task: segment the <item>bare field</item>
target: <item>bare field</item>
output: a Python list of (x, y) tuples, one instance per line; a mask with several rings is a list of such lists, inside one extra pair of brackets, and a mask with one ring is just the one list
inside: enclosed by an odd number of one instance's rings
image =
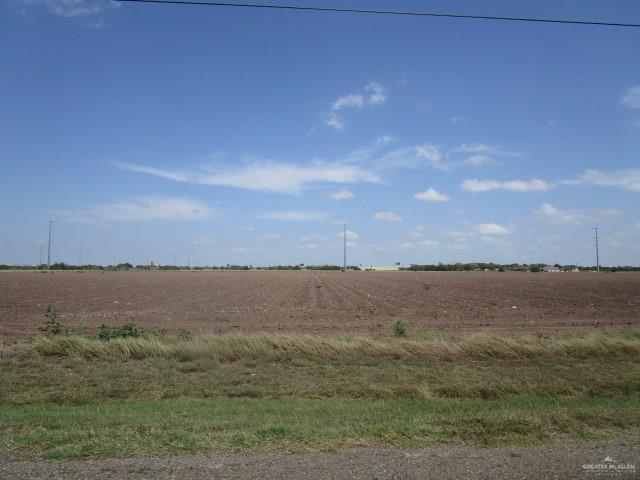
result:
[(193, 333), (212, 332), (239, 332), (352, 333), (389, 335), (391, 321), (402, 318), (413, 328), (435, 329), (451, 331), (484, 329), (497, 331), (548, 330), (640, 324), (640, 276), (635, 274), (446, 272), (280, 272), (276, 271), (252, 272), (57, 272), (0, 272), (0, 341), (11, 342), (27, 338), (35, 333), (41, 324), (48, 304), (53, 304), (64, 326), (84, 326), (90, 333), (102, 324), (117, 325), (132, 322), (144, 328), (164, 329), (171, 333), (187, 330)]

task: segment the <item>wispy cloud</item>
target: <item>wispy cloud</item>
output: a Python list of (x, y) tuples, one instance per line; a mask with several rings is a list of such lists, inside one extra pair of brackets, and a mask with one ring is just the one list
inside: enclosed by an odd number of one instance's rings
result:
[(591, 185), (603, 187), (613, 187), (635, 192), (640, 192), (640, 167), (610, 172), (605, 172), (592, 169), (589, 169), (575, 179), (562, 181), (561, 183), (571, 185)]
[(198, 221), (208, 219), (212, 212), (205, 204), (189, 199), (172, 197), (152, 196), (138, 197), (128, 200), (99, 204), (76, 211), (62, 212), (66, 220), (95, 223), (139, 222), (148, 221)]
[(117, 2), (106, 0), (22, 0), (22, 2), (28, 5), (41, 5), (47, 8), (50, 13), (64, 17), (81, 17), (94, 16), (102, 13), (109, 9), (115, 8), (118, 6)]
[(427, 165), (438, 168), (441, 167), (442, 154), (440, 150), (437, 146), (426, 143), (419, 145), (397, 149), (388, 152), (373, 159), (372, 164), (374, 168), (383, 169), (407, 169), (418, 168)]
[(640, 109), (640, 85), (637, 86), (629, 87), (625, 92), (620, 101), (622, 105), (626, 108), (633, 109)]
[(345, 124), (338, 116), (335, 112), (330, 112), (324, 121), (325, 125), (333, 128), (337, 130), (341, 131), (345, 128)]
[(464, 143), (452, 149), (452, 153), (475, 154), (504, 157), (510, 157), (519, 156), (519, 153), (505, 149), (499, 146), (481, 143)]
[(259, 191), (283, 193), (298, 193), (311, 184), (332, 183), (345, 184), (363, 182), (379, 182), (378, 176), (355, 165), (333, 164), (313, 164), (309, 165), (271, 162), (256, 162), (244, 165), (224, 168), (220, 171), (214, 171), (203, 168), (198, 170), (190, 171), (163, 169), (135, 164), (117, 162), (113, 164), (122, 169), (156, 176), (180, 182), (186, 182), (205, 185), (231, 187)]
[(413, 195), (413, 198), (419, 200), (423, 201), (438, 202), (449, 202), (449, 196), (440, 193), (433, 188), (429, 188), (423, 192), (417, 193)]
[(376, 107), (385, 103), (388, 97), (386, 88), (377, 82), (372, 82), (364, 87), (364, 93), (350, 93), (340, 97), (334, 101), (329, 112), (324, 121), (325, 125), (329, 126), (337, 130), (342, 131), (345, 127), (345, 123), (337, 112), (347, 109), (361, 109), (365, 106)]
[(345, 108), (362, 108), (365, 103), (363, 95), (349, 94), (339, 98), (333, 103), (332, 108), (333, 111), (337, 111), (341, 110)]
[[(427, 142), (414, 145), (397, 147), (397, 138), (387, 136), (377, 137), (370, 145), (351, 151), (343, 160), (347, 163), (365, 164), (374, 169), (381, 170), (416, 169), (427, 166), (444, 171), (448, 171), (456, 167), (468, 166), (481, 167), (498, 164), (496, 157), (500, 156), (504, 157), (517, 155), (516, 153), (510, 152), (494, 147), (482, 144), (466, 145), (450, 148)], [(467, 158), (459, 158), (463, 154)]]
[(327, 212), (311, 211), (302, 211), (290, 210), (288, 211), (274, 211), (263, 214), (260, 218), (268, 220), (287, 221), (314, 221), (321, 220), (327, 217)]
[(331, 199), (336, 200), (345, 200), (354, 198), (355, 196), (351, 191), (345, 190), (341, 190), (343, 191), (334, 192), (329, 195)]
[(487, 223), (485, 224), (479, 224), (473, 225), (473, 229), (476, 233), (489, 236), (496, 235), (506, 235), (511, 233), (510, 229), (504, 226), (498, 224), (492, 223)]
[(538, 179), (526, 180), (499, 181), (495, 180), (487, 180), (467, 179), (462, 182), (461, 187), (463, 190), (476, 193), (479, 192), (486, 192), (494, 190), (503, 190), (517, 192), (543, 192), (551, 190), (554, 186), (552, 183)]
[(379, 212), (375, 213), (373, 218), (376, 220), (380, 221), (395, 222), (402, 222), (402, 217), (397, 214), (394, 213), (389, 211), (385, 211), (383, 212)]
[(588, 216), (581, 212), (576, 210), (561, 210), (548, 203), (543, 203), (536, 211), (536, 213), (544, 217), (552, 223), (562, 223), (579, 224), (586, 220)]
[(365, 88), (367, 95), (366, 101), (368, 105), (375, 106), (381, 105), (386, 102), (388, 97), (386, 88), (380, 84), (376, 82), (370, 82)]
[(551, 223), (559, 223), (579, 225), (585, 222), (597, 220), (602, 221), (610, 220), (620, 216), (620, 212), (615, 209), (605, 209), (589, 212), (582, 210), (571, 210), (559, 209), (548, 203), (544, 203), (534, 212), (545, 218)]

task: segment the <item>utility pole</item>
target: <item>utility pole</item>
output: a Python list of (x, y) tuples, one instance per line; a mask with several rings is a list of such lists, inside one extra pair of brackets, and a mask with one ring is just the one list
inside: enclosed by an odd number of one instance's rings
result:
[(50, 219), (49, 226), (48, 241), (48, 245), (47, 262), (48, 268), (50, 268), (51, 262), (51, 243), (52, 237), (53, 221), (54, 220)]
[(346, 224), (344, 224), (343, 229), (343, 240), (344, 248), (343, 267), (343, 272), (346, 272), (346, 253), (347, 241), (347, 237)]
[(595, 244), (596, 256), (597, 272), (600, 272), (599, 255), (598, 233), (598, 227), (594, 227), (591, 229), (595, 231)]

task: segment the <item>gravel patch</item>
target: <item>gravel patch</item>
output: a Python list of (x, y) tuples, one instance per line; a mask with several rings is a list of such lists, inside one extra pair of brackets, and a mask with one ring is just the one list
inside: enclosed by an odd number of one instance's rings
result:
[[(360, 448), (331, 453), (292, 453), (285, 451), (262, 453), (218, 453), (206, 455), (159, 457), (146, 457), (68, 462), (23, 461), (14, 457), (0, 456), (0, 478), (7, 480), (14, 479), (137, 479), (299, 479), (303, 480), (372, 479), (439, 479), (585, 479), (598, 478), (635, 479), (640, 477), (640, 430), (607, 445), (573, 443), (527, 447), (484, 448), (464, 446), (433, 446), (417, 449), (377, 448)], [(621, 470), (621, 466), (635, 465), (635, 469)], [(585, 469), (584, 465), (593, 465), (591, 470)]]

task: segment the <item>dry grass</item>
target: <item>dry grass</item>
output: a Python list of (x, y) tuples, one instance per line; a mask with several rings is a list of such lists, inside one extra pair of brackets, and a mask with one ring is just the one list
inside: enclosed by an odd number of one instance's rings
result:
[(562, 438), (584, 439), (603, 438), (640, 424), (640, 328), (559, 334), (551, 336), (479, 334), (457, 337), (413, 331), (409, 338), (380, 338), (298, 335), (236, 334), (198, 336), (190, 339), (149, 335), (137, 338), (100, 339), (73, 335), (35, 338), (27, 344), (0, 350), (0, 451), (55, 459), (205, 452), (223, 449), (322, 448), (356, 445), (422, 445), (429, 442), (496, 444), (537, 443)]
[(205, 335), (189, 339), (178, 339), (155, 336), (147, 336), (136, 338), (120, 338), (107, 341), (78, 336), (36, 337), (27, 348), (44, 356), (74, 357), (119, 360), (158, 358), (189, 360), (200, 358), (214, 358), (223, 362), (252, 359), (257, 361), (274, 362), (285, 362), (301, 359), (319, 362), (378, 361), (386, 359), (408, 361), (436, 359), (441, 360), (474, 359), (478, 360), (497, 359), (513, 360), (550, 357), (585, 358), (600, 356), (640, 355), (640, 328), (565, 334), (553, 336), (476, 334), (460, 338), (396, 339), (392, 338), (378, 339), (363, 337), (340, 337), (300, 335), (241, 334)]

